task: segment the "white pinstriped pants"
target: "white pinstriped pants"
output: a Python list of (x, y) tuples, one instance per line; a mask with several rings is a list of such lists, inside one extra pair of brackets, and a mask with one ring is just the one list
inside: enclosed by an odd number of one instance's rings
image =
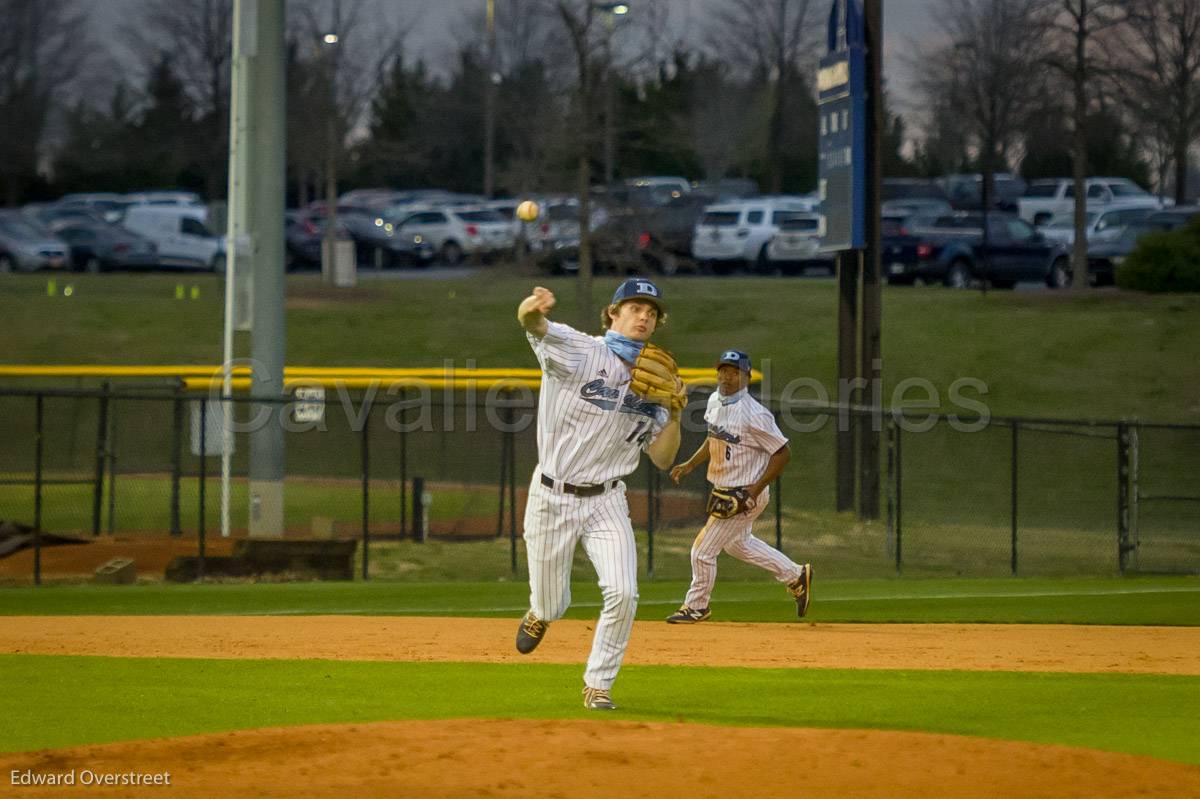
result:
[(722, 550), (741, 560), (771, 572), (778, 581), (785, 584), (798, 578), (802, 568), (779, 551), (752, 535), (753, 523), (769, 505), (770, 491), (768, 487), (759, 495), (755, 508), (748, 512), (726, 519), (709, 518), (695, 539), (691, 551), (692, 579), (684, 604), (693, 609), (708, 609), (717, 574), (717, 558)]
[(530, 580), (530, 608), (539, 619), (550, 622), (561, 618), (570, 604), (570, 587), (573, 558), (577, 543), (581, 542), (596, 571), (604, 602), (583, 678), (587, 686), (609, 690), (615, 680), (628, 644), (637, 604), (637, 555), (624, 484), (595, 497), (579, 497), (555, 491), (541, 484), (541, 470), (534, 470), (524, 520), (524, 531)]

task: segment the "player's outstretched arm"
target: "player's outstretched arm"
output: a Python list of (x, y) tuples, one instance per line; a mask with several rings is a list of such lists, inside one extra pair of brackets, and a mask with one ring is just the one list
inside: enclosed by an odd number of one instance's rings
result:
[(786, 444), (772, 455), (761, 477), (752, 485), (747, 488), (752, 498), (757, 499), (764, 489), (768, 486), (779, 476), (790, 461), (790, 447)]
[(540, 339), (546, 334), (548, 327), (546, 315), (554, 306), (556, 302), (556, 298), (550, 290), (540, 286), (534, 288), (532, 294), (523, 300), (518, 307), (517, 318), (522, 327), (528, 332)]
[(675, 484), (679, 484), (681, 479), (709, 459), (710, 453), (709, 440), (706, 438), (691, 457), (685, 462), (673, 467), (670, 472), (670, 477)]

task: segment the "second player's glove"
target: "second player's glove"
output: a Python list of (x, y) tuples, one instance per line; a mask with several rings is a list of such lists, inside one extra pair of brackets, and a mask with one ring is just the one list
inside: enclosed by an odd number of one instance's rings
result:
[(666, 407), (673, 412), (678, 412), (687, 404), (687, 396), (674, 359), (668, 351), (651, 343), (646, 343), (632, 369), (630, 388), (638, 395), (647, 400)]
[(706, 510), (709, 516), (720, 519), (726, 519), (751, 510), (755, 507), (756, 501), (745, 488), (722, 489), (714, 488), (710, 494)]

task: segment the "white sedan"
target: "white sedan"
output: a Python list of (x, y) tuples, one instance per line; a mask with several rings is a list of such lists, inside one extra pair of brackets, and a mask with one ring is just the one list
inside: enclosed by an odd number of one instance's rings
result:
[(786, 274), (795, 274), (803, 272), (807, 267), (818, 267), (829, 270), (832, 274), (834, 269), (832, 260), (819, 252), (820, 240), (820, 217), (814, 214), (795, 214), (780, 222), (780, 230), (767, 245), (767, 260)]

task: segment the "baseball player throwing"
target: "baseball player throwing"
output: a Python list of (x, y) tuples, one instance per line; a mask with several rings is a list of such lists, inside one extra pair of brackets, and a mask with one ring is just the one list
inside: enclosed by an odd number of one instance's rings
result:
[(672, 468), (670, 475), (675, 484), (705, 461), (709, 461), (707, 476), (713, 487), (708, 504), (709, 519), (696, 538), (691, 549), (692, 581), (682, 607), (665, 620), (672, 624), (690, 624), (710, 618), (710, 599), (715, 583), (717, 558), (722, 549), (737, 558), (770, 571), (793, 595), (800, 618), (806, 615), (810, 599), (811, 565), (797, 565), (779, 551), (752, 535), (753, 523), (769, 503), (769, 486), (790, 461), (790, 449), (771, 412), (747, 393), (751, 370), (751, 359), (745, 352), (730, 350), (723, 353), (717, 365), (718, 390), (711, 394), (705, 416), (709, 435), (689, 460)]
[(637, 557), (623, 478), (636, 469), (643, 450), (657, 467), (665, 470), (674, 462), (680, 442), (680, 415), (687, 398), (671, 356), (647, 341), (667, 319), (661, 291), (650, 280), (635, 278), (622, 283), (601, 315), (604, 337), (593, 337), (546, 317), (555, 304), (554, 294), (540, 286), (521, 302), (516, 314), (542, 369), (537, 428), (538, 464), (533, 473), (523, 522), (530, 578), (530, 608), (517, 628), (516, 647), (521, 654), (533, 651), (545, 636), (549, 624), (562, 616), (570, 603), (570, 584), (574, 551), (581, 542), (596, 571), (604, 602), (584, 675), (584, 706), (590, 709), (614, 710), (610, 693), (628, 643), (637, 602)]

